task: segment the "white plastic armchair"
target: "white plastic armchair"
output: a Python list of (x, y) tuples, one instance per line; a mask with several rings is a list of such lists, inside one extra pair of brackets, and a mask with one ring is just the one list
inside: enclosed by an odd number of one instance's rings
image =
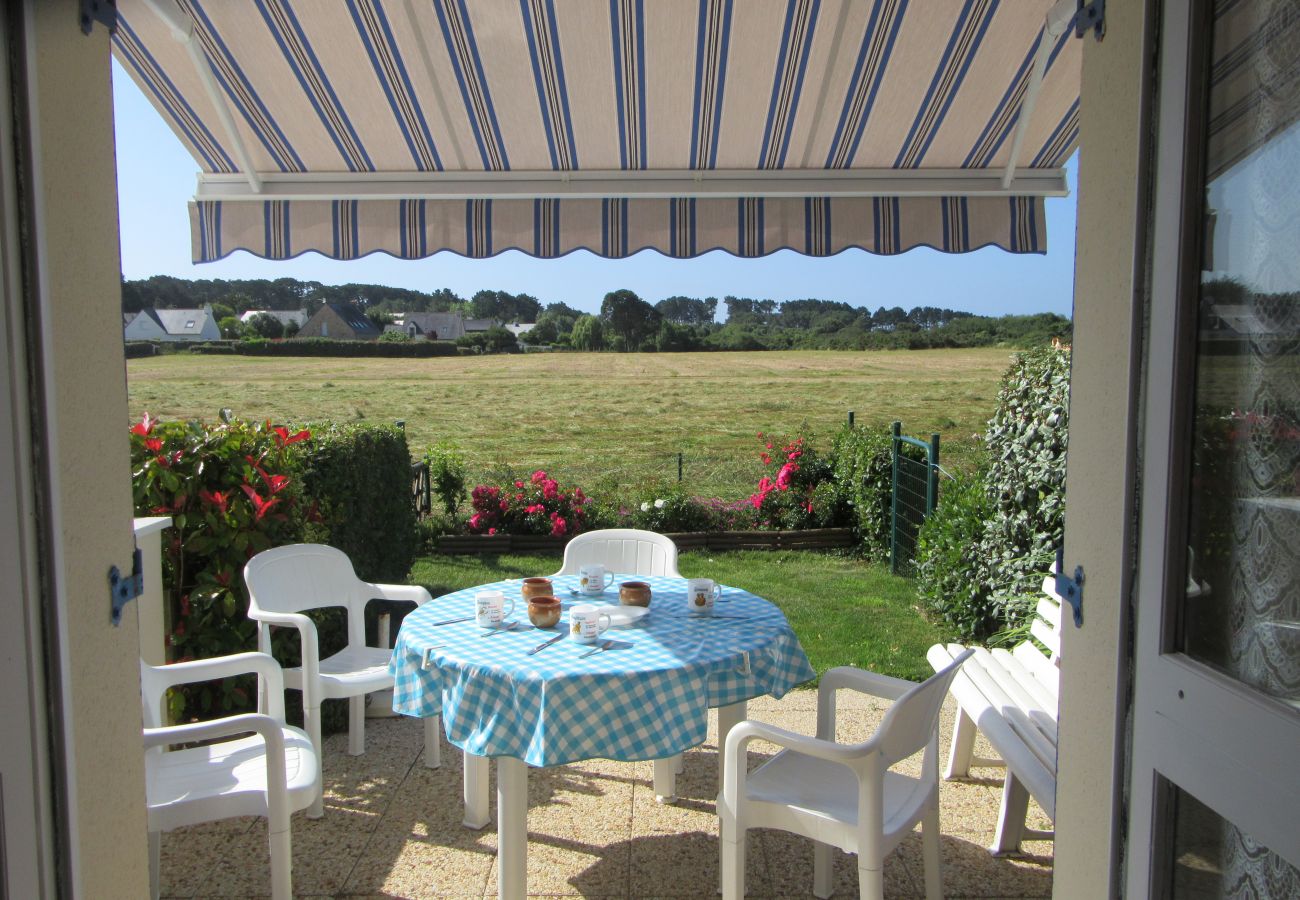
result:
[[(880, 900), (883, 896), (883, 859), (921, 822), (927, 900), (942, 898), (939, 827), (938, 715), (952, 678), (971, 651), (966, 652), (921, 685), (848, 667), (833, 668), (823, 676), (819, 687), (816, 737), (805, 736), (764, 723), (745, 721), (731, 730), (726, 739), (723, 790), (718, 806), (721, 823), (722, 900), (736, 900), (744, 895), (745, 841), (748, 828), (778, 828), (815, 840), (813, 893), (820, 899), (832, 895), (832, 847), (858, 855), (859, 889), (862, 900)], [(844, 687), (894, 702), (870, 740), (855, 744), (835, 743), (835, 691)], [(746, 770), (747, 745), (759, 738), (784, 748), (775, 757), (750, 774)], [(892, 771), (891, 767), (925, 749), (919, 777)]]
[[(303, 691), (304, 724), (319, 758), (323, 757), (320, 710), (323, 699), (349, 699), (349, 754), (364, 754), (365, 694), (393, 688), (395, 682), (389, 671), (392, 648), (366, 646), (364, 608), (374, 599), (414, 602), (418, 606), (432, 599), (426, 589), (418, 586), (375, 584), (358, 579), (347, 555), (336, 548), (315, 544), (295, 544), (264, 551), (251, 558), (243, 570), (250, 597), (248, 616), (258, 623), (259, 650), (271, 652), (271, 626), (293, 627), (299, 632), (302, 666), (283, 670), (285, 686)], [(343, 607), (347, 614), (347, 644), (341, 651), (321, 660), (316, 624), (303, 613), (311, 609)], [(439, 718), (424, 718), (425, 766), (436, 769), (440, 764)], [(323, 815), (323, 803), (319, 799), (308, 814), (312, 817)]]
[[(303, 731), (285, 725), (281, 668), (271, 656), (262, 653), (247, 653), (157, 667), (141, 662), (147, 807), (152, 897), (159, 897), (160, 832), (188, 825), (239, 816), (267, 816), (273, 900), (291, 900), (292, 865), (290, 815), (315, 803), (321, 795), (320, 766), (310, 739)], [(162, 727), (159, 712), (166, 690), (177, 685), (211, 680), (253, 673), (268, 686), (266, 708), (257, 714), (242, 714), (199, 723)], [(170, 745), (199, 743), (203, 745), (168, 751)]]
[(678, 551), (674, 542), (666, 536), (653, 532), (634, 529), (604, 529), (579, 534), (566, 545), (562, 567), (554, 576), (576, 575), (582, 565), (600, 564), (611, 572), (646, 576), (681, 577), (677, 568)]

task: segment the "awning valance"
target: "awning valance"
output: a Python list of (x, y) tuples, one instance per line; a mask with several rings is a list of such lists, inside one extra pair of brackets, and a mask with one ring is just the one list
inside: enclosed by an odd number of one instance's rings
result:
[(649, 4), (643, 0), (340, 0), (328, 3), (281, 0), (121, 0), (113, 51), (190, 151), (201, 169), (191, 216), (195, 261), (214, 261), (240, 248), (273, 259), (314, 251), (343, 260), (377, 251), (414, 259), (443, 250), (483, 257), (509, 249), (549, 258), (581, 248), (615, 258), (647, 247), (682, 258), (717, 249), (749, 257), (786, 249), (827, 256), (849, 247), (894, 254), (921, 245), (956, 253), (992, 244), (1015, 253), (1045, 251), (1043, 197), (1064, 194), (1063, 164), (1078, 142), (1079, 49), (1060, 12), (1074, 5), (1046, 0), (970, 0), (964, 3), (831, 0), (676, 0)]

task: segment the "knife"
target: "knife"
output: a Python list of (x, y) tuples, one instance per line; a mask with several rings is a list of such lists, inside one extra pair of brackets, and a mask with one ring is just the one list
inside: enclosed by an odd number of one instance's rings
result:
[(567, 632), (562, 631), (562, 632), (535, 647), (529, 651), (527, 655), (533, 655), (546, 648), (556, 643), (567, 636)]
[(476, 615), (470, 615), (457, 618), (449, 619), (431, 623), (430, 627), (434, 627), (458, 623), (468, 621), (476, 618)]

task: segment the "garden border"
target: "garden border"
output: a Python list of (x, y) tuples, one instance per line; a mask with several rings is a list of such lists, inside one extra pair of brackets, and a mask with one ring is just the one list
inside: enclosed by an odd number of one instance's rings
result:
[[(667, 535), (675, 542), (679, 550), (802, 550), (852, 548), (857, 544), (853, 529), (845, 527), (788, 531), (738, 531), (671, 533)], [(437, 537), (433, 553), (445, 555), (472, 555), (561, 551), (573, 536), (525, 535), (450, 535)]]

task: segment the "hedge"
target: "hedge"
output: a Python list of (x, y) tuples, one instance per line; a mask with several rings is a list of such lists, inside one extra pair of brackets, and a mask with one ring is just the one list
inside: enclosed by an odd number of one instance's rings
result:
[[(852, 523), (858, 534), (861, 548), (866, 557), (873, 560), (886, 559), (890, 553), (891, 539), (890, 531), (893, 483), (892, 434), (888, 427), (880, 425), (871, 428), (855, 425), (843, 427), (834, 439), (831, 456), (835, 482), (844, 502), (850, 506)], [(910, 458), (925, 460), (924, 452), (912, 444), (904, 444), (903, 453)]]
[(337, 340), (328, 338), (311, 337), (274, 341), (269, 341), (261, 338), (218, 343), (198, 343), (189, 345), (190, 352), (216, 355), (229, 354), (270, 357), (352, 357), (423, 358), (456, 356), (458, 352), (456, 345), (447, 341), (426, 341), (394, 342)]
[(160, 351), (159, 346), (159, 342), (140, 340), (142, 341), (126, 341), (124, 346), (125, 354), (125, 358), (129, 359), (156, 356)]
[(309, 522), (306, 529), (307, 540), (336, 546), (348, 554), (359, 577), (371, 582), (398, 583), (405, 581), (417, 552), (416, 516), (411, 493), (411, 460), (404, 430), (394, 425), (321, 423), (306, 426), (312, 433), (311, 449), (304, 465), (304, 492), (317, 506), (322, 522)]

